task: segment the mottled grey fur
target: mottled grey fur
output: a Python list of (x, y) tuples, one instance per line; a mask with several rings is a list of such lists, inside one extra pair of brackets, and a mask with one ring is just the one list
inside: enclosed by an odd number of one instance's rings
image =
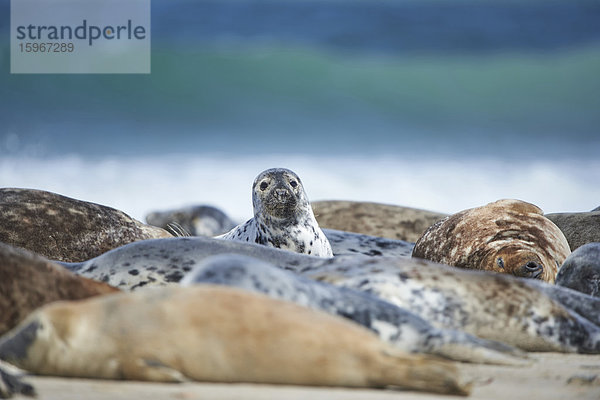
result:
[(299, 253), (323, 257), (333, 257), (330, 244), (318, 225), (299, 177), (292, 171), (281, 168), (276, 168), (263, 171), (255, 180), (252, 187), (252, 197), (254, 213), (254, 217), (225, 234), (217, 237), (222, 239), (249, 242), (287, 250)]
[(85, 263), (64, 264), (75, 272), (90, 278), (102, 280), (122, 289), (135, 289), (143, 286), (162, 285), (176, 283), (200, 261), (212, 255), (233, 253), (251, 256), (310, 278), (370, 293), (416, 314), (440, 328), (461, 330), (482, 338), (501, 341), (527, 350), (600, 353), (600, 323), (599, 319), (600, 299), (564, 288), (531, 280), (524, 280), (501, 274), (464, 270), (416, 259), (383, 257), (345, 256), (326, 259), (289, 252), (254, 244), (198, 237), (151, 240), (133, 243), (114, 250)]
[(459, 331), (439, 329), (412, 313), (369, 294), (362, 292), (314, 281), (276, 267), (273, 265), (251, 257), (232, 254), (226, 254), (208, 258), (195, 267), (180, 283), (184, 286), (199, 284), (215, 284), (229, 286), (262, 293), (274, 298), (293, 302), (297, 304), (347, 318), (375, 332), (380, 338), (406, 351), (432, 354), (460, 361), (481, 362), (508, 364), (522, 363), (524, 354), (514, 348), (500, 343), (483, 340)]
[(595, 297), (600, 297), (600, 242), (588, 243), (576, 249), (565, 261), (559, 270), (556, 281), (556, 285), (567, 287)]

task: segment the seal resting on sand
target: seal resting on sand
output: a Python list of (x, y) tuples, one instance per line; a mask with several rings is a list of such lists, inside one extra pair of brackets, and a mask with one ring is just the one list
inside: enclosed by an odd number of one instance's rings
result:
[(76, 302), (57, 302), (46, 306), (35, 312), (16, 328), (0, 339), (0, 358), (33, 373), (45, 375), (166, 382), (196, 381), (265, 383), (322, 386), (379, 387), (395, 386), (407, 389), (466, 395), (470, 386), (460, 382), (457, 368), (449, 362), (426, 356), (406, 354), (383, 342), (368, 330), (340, 318), (290, 303), (269, 298), (261, 294), (219, 286), (203, 285), (195, 287), (174, 287), (108, 295)]
[(558, 269), (570, 253), (569, 245), (564, 235), (558, 227), (543, 215), (542, 210), (532, 204), (517, 200), (500, 200), (481, 207), (465, 210), (441, 220), (429, 228), (417, 242), (413, 250), (412, 256), (457, 267), (512, 274), (519, 277), (540, 279), (550, 283), (554, 283)]

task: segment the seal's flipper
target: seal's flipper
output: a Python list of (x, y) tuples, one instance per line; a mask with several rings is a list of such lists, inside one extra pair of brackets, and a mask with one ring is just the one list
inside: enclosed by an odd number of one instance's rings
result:
[(33, 397), (38, 396), (33, 386), (21, 380), (24, 374), (24, 372), (9, 364), (0, 361), (0, 398), (4, 399), (13, 397), (16, 394), (20, 394), (26, 396)]

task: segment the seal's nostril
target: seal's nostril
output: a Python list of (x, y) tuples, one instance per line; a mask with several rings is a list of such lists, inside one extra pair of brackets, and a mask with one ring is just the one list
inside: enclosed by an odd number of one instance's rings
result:
[(542, 269), (542, 266), (534, 262), (528, 262), (525, 266), (525, 267), (528, 271), (532, 271), (532, 272), (537, 270)]

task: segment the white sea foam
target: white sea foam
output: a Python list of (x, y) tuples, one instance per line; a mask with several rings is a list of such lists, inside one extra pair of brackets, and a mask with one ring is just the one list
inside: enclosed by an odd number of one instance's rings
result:
[(311, 200), (337, 199), (371, 201), (415, 207), (451, 213), (503, 198), (517, 198), (537, 204), (546, 212), (577, 211), (589, 211), (600, 204), (600, 161), (575, 162), (571, 161), (535, 161), (507, 162), (496, 160), (469, 160), (447, 159), (404, 160), (391, 157), (364, 157), (270, 156), (244, 157), (229, 155), (192, 157), (188, 156), (107, 158), (92, 160), (77, 156), (49, 159), (41, 159), (9, 156), (0, 158), (0, 186), (36, 188), (56, 192), (67, 196), (111, 206), (142, 220), (148, 212), (194, 204), (211, 204), (219, 207), (236, 220), (242, 221), (252, 216), (250, 188), (255, 176), (265, 169), (273, 167), (287, 167), (297, 172), (303, 181)]

